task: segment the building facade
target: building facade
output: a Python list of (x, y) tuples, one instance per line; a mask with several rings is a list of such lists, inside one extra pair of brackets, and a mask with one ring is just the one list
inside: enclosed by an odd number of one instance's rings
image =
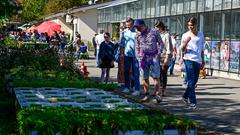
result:
[(114, 4), (103, 7), (98, 9), (98, 30), (103, 29), (110, 32), (115, 36), (121, 22), (127, 17), (131, 17), (135, 19), (143, 19), (149, 27), (153, 27), (156, 20), (160, 20), (164, 22), (168, 27), (170, 33), (178, 33), (178, 43), (180, 43), (180, 39), (182, 34), (187, 31), (187, 27), (186, 22), (190, 16), (194, 16), (198, 18), (198, 30), (204, 32), (206, 41), (205, 44), (205, 62), (207, 67), (210, 74), (229, 78), (238, 79), (240, 80), (240, 0), (117, 0)]

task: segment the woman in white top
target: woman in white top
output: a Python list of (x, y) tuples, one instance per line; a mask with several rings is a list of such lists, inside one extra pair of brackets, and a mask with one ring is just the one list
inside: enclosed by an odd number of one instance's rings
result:
[(200, 68), (203, 63), (204, 65), (204, 40), (204, 36), (202, 32), (197, 31), (197, 19), (194, 17), (190, 17), (187, 22), (188, 27), (189, 31), (188, 31), (182, 35), (182, 40), (181, 42), (182, 46), (182, 50), (184, 54), (184, 56), (183, 57), (186, 68), (187, 78), (187, 87), (185, 92), (183, 95), (183, 101), (192, 109), (196, 109), (196, 103), (197, 105), (195, 90), (195, 84), (197, 83), (199, 76)]
[(157, 29), (160, 33), (162, 40), (164, 44), (164, 46), (165, 47), (161, 48), (161, 52), (160, 65), (161, 65), (160, 72), (160, 81), (162, 88), (162, 96), (166, 96), (167, 77), (167, 73), (170, 62), (172, 56), (173, 48), (170, 35), (167, 31), (167, 26), (161, 21), (157, 21), (157, 23), (155, 25), (156, 31)]

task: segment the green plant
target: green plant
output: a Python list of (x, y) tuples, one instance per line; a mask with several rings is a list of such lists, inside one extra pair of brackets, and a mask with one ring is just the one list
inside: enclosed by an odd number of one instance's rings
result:
[(18, 41), (10, 38), (11, 37), (5, 37), (3, 43), (5, 46), (10, 47), (14, 47), (12, 48), (17, 47)]
[(125, 131), (130, 130), (144, 130), (151, 135), (153, 133), (158, 134), (163, 133), (163, 129), (171, 127), (180, 129), (185, 131), (189, 129), (196, 128), (196, 123), (193, 122), (187, 119), (183, 119), (173, 115), (167, 114), (154, 110), (143, 110), (121, 111), (114, 111), (92, 110), (88, 110), (74, 109), (66, 107), (64, 108), (47, 108), (43, 109), (35, 108), (30, 108), (21, 110), (17, 115), (19, 126), (19, 130), (26, 134), (30, 130), (36, 130), (40, 132), (40, 134), (45, 133), (50, 134), (54, 134), (59, 131), (62, 134), (80, 133), (91, 134), (111, 134), (115, 131), (121, 130), (125, 132)]

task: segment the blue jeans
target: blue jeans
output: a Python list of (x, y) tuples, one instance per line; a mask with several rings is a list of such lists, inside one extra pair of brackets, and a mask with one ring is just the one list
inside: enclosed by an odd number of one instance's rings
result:
[(185, 99), (189, 99), (190, 101), (190, 103), (194, 103), (195, 105), (197, 103), (196, 98), (195, 90), (195, 86), (198, 81), (200, 70), (200, 66), (202, 66), (198, 63), (193, 61), (188, 60), (184, 60), (185, 66), (186, 66), (187, 82), (187, 88), (184, 94), (183, 95), (183, 96)]
[(171, 58), (170, 65), (169, 66), (170, 70), (169, 68), (170, 74), (171, 75), (173, 75), (174, 67), (175, 63), (175, 59), (173, 58)]
[(139, 76), (140, 72), (139, 69), (139, 65), (138, 60), (134, 57), (132, 57), (124, 56), (124, 68), (125, 66), (124, 70), (125, 84), (126, 89), (127, 88), (130, 88), (130, 68), (132, 68), (132, 74), (133, 78), (131, 80), (131, 87), (133, 87), (134, 86), (136, 91), (140, 90), (140, 85)]

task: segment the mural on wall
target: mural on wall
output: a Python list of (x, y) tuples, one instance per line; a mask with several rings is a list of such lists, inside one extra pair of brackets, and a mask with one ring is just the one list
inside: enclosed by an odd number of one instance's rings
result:
[(230, 71), (233, 72), (239, 72), (240, 58), (240, 41), (233, 41), (231, 42), (230, 51)]
[(204, 60), (206, 68), (210, 68), (211, 53), (211, 42), (210, 41), (206, 41), (204, 45)]
[(227, 71), (229, 67), (230, 53), (230, 42), (228, 41), (222, 41), (220, 51), (220, 70), (224, 70)]
[(219, 69), (220, 56), (220, 52), (221, 42), (219, 41), (212, 41), (211, 43), (212, 47), (212, 51), (211, 54), (212, 52), (211, 64), (211, 68), (214, 69)]

